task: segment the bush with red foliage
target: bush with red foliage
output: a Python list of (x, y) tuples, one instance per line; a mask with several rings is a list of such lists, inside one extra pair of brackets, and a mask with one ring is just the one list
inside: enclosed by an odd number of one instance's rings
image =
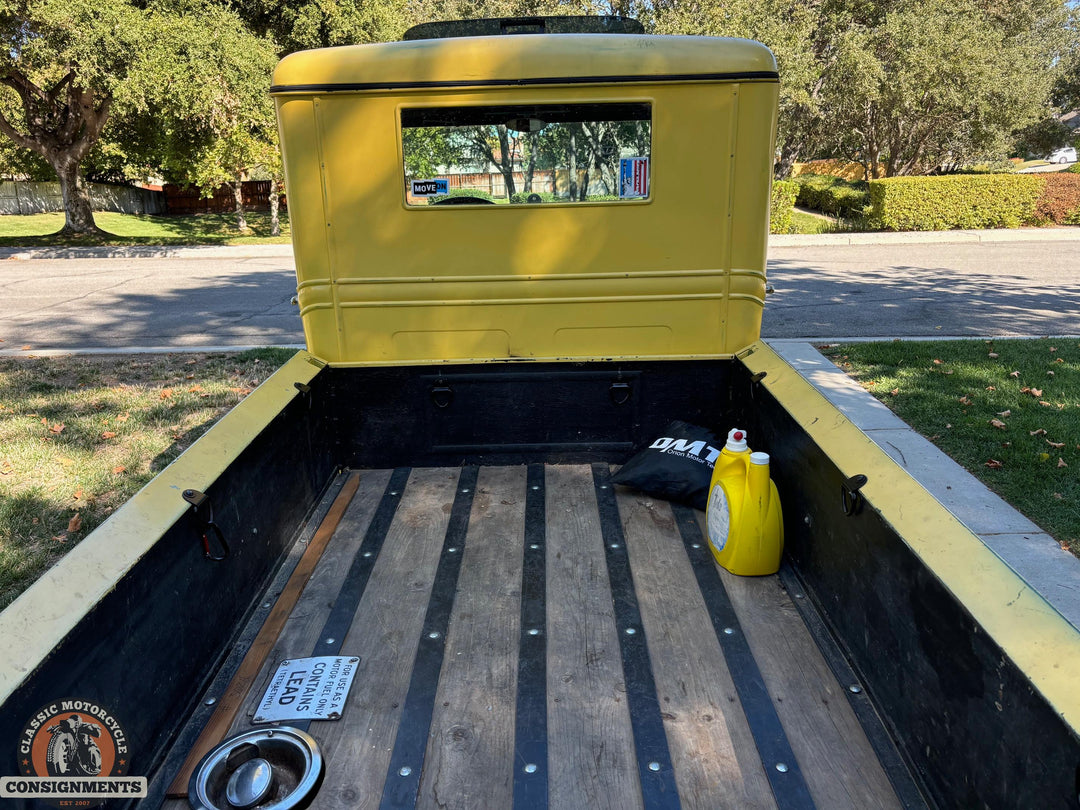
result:
[(1045, 186), (1036, 203), (1034, 221), (1059, 224), (1080, 224), (1080, 174), (1061, 172), (1044, 174)]

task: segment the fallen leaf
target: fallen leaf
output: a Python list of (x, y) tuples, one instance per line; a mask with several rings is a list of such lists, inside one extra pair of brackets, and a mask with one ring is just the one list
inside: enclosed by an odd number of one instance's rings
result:
[(1065, 362), (1063, 358), (1057, 357), (1059, 358), (1055, 358), (1054, 362), (1057, 363), (1063, 363)]
[(996, 391), (996, 387), (992, 386), (988, 386), (985, 390), (990, 391)]
[(67, 531), (70, 533), (77, 532), (81, 527), (82, 522), (80, 514), (76, 513), (69, 521)]
[(1030, 387), (1025, 387), (1021, 389), (1020, 393), (1030, 393), (1031, 391)]
[(1041, 428), (1034, 431), (1029, 431), (1029, 435), (1033, 436), (1046, 435), (1047, 431)]
[(1057, 348), (1055, 347), (1050, 347), (1049, 350), (1052, 353), (1057, 351)]
[(82, 487), (79, 487), (73, 495), (73, 500), (78, 500), (82, 498), (84, 494), (84, 491)]
[(9, 475), (15, 471), (14, 465), (8, 459), (4, 459), (0, 464), (0, 475)]
[(126, 467), (120, 465), (116, 465), (112, 470), (113, 474), (120, 474), (126, 471)]
[(1006, 418), (1011, 415), (1011, 410), (1006, 410), (997, 414), (997, 415), (1001, 417)]
[(958, 401), (962, 404), (967, 405), (971, 405), (972, 403), (970, 399), (965, 395), (965, 396), (960, 397)]
[(1046, 443), (1052, 447), (1059, 449), (1064, 447), (1065, 443), (1062, 442), (1058, 443), (1053, 442), (1046, 438)]
[(1056, 499), (1061, 500), (1063, 499), (1063, 495), (1060, 493), (1053, 493), (1053, 497)]
[(198, 384), (195, 384), (187, 390), (191, 393), (198, 393), (204, 390), (202, 386)]
[(116, 437), (118, 435), (112, 431), (105, 431), (100, 435), (104, 439), (111, 439)]
[(195, 359), (191, 359), (185, 362), (186, 365), (193, 365), (197, 364), (198, 361)]
[(186, 379), (190, 380), (195, 378), (195, 374), (191, 373), (193, 374), (190, 374), (186, 375)]
[(1041, 397), (1043, 393), (1042, 389), (1031, 388), (1030, 392), (1033, 397)]
[(991, 459), (983, 465), (991, 469), (1001, 469), (1003, 466), (1003, 462), (993, 459)]
[(53, 536), (53, 540), (61, 543), (66, 542), (67, 537), (65, 536), (67, 535), (59, 535), (57, 536)]
[(116, 417), (116, 421), (119, 423), (123, 423), (127, 421), (130, 416), (129, 412), (125, 412), (125, 413), (121, 415)]
[(952, 428), (952, 424), (951, 423), (947, 423), (945, 427), (947, 428), (945, 429), (950, 429)]
[(1040, 400), (1039, 403), (1041, 406), (1048, 407), (1053, 407), (1052, 403), (1046, 401)]
[(1041, 462), (1045, 462), (1049, 460), (1050, 456), (1049, 453), (1043, 452), (1039, 454), (1039, 459)]
[(170, 399), (173, 395), (172, 389), (167, 388), (160, 391), (159, 396), (162, 400)]
[(32, 346), (28, 344), (21, 347), (21, 351), (26, 351), (31, 350)]
[(1052, 371), (1047, 371), (1047, 376), (1055, 377), (1055, 372), (1051, 370)]
[(994, 427), (1003, 430), (1007, 427), (1005, 423), (997, 419), (993, 419), (988, 422)]
[(1020, 374), (1019, 370), (1015, 370), (1009, 374), (1010, 377), (1017, 378), (1021, 375)]
[(942, 363), (943, 362), (939, 359), (934, 359), (933, 362), (934, 365), (941, 365)]
[(1068, 467), (1067, 463), (1061, 458), (1059, 456), (1057, 467), (1060, 468), (1064, 468)]
[(994, 352), (989, 352), (988, 357), (992, 359), (997, 359), (999, 356), (999, 354)]

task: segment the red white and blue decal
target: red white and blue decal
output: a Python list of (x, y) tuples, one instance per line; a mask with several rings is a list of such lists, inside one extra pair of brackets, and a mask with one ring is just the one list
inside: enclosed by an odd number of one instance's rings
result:
[(649, 192), (649, 157), (643, 157), (620, 158), (619, 198), (640, 198), (647, 197)]

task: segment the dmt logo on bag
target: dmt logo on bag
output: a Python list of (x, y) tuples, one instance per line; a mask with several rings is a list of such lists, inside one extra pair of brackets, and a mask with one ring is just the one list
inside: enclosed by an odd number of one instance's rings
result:
[(667, 437), (663, 437), (656, 440), (648, 447), (665, 453), (689, 459), (712, 466), (720, 454), (719, 450), (704, 441), (695, 441), (691, 442), (686, 440)]

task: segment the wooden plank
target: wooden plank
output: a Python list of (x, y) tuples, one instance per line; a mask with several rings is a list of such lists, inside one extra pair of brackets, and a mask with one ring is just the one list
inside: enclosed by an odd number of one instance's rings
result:
[(839, 810), (873, 807), (885, 810), (902, 807), (844, 693), (845, 686), (838, 684), (785, 590), (777, 577), (737, 577), (721, 569), (721, 575), (816, 805)]
[(707, 610), (668, 503), (619, 488), (618, 502), (658, 693), (664, 714), (664, 723), (683, 810), (723, 808), (775, 808), (772, 793)]
[(186, 796), (191, 775), (201, 758), (224, 738), (281, 631), (315, 570), (321, 556), (359, 486), (360, 475), (354, 472), (350, 475), (300, 560), (240, 665), (233, 679), (219, 700), (217, 708), (195, 743), (184, 764), (167, 791), (167, 795), (174, 797)]
[(311, 724), (310, 734), (321, 744), (326, 761), (326, 774), (318, 797), (318, 807), (359, 810), (379, 805), (428, 602), (456, 491), (458, 469), (415, 469), (412, 473), (341, 652), (361, 659), (341, 721)]
[(625, 696), (625, 686), (591, 471), (589, 466), (550, 466), (546, 472), (547, 616), (549, 769), (550, 807), (554, 809), (629, 810), (643, 806), (630, 719)]
[(392, 469), (361, 472), (361, 485), (338, 526), (332, 542), (323, 554), (319, 564), (262, 667), (230, 729), (230, 735), (255, 727), (250, 721), (280, 661), (310, 656), (352, 562), (385, 491)]
[(520, 584), (523, 546), (526, 467), (481, 469), (473, 506), (432, 721), (431, 732), (417, 805), (425, 810), (451, 810), (455, 808), (507, 808), (512, 807)]

